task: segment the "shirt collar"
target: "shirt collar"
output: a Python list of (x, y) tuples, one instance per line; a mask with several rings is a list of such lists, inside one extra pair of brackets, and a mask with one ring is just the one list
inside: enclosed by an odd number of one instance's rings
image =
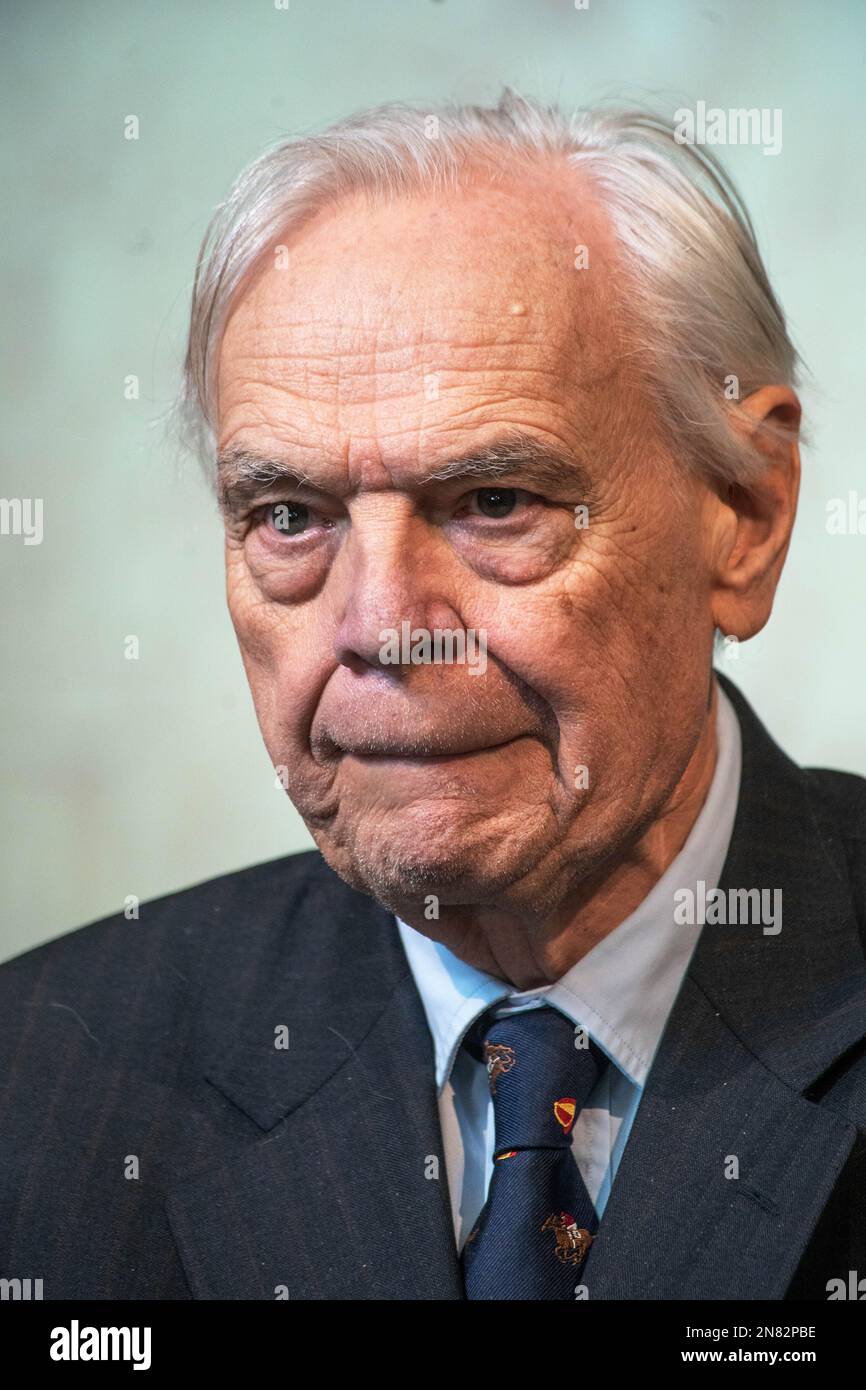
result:
[(507, 983), (469, 965), (443, 946), (396, 918), (410, 967), (423, 1004), (434, 1047), (437, 1089), (444, 1087), (465, 1032), (480, 1014), (496, 1002), (507, 1001), (510, 1007), (522, 1007), (544, 1001), (560, 1009), (589, 1035), (636, 1085), (643, 1085), (702, 927), (676, 924), (674, 918), (674, 892), (704, 882), (707, 890), (717, 885), (728, 850), (738, 801), (741, 770), (741, 740), (738, 720), (729, 700), (717, 682), (717, 763), (707, 797), (682, 849), (637, 908), (554, 984), (517, 993)]

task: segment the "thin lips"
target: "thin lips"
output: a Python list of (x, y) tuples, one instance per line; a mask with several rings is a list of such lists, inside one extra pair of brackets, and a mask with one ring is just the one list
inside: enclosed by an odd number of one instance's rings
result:
[(333, 742), (332, 747), (338, 752), (362, 758), (383, 758), (426, 759), (445, 758), (497, 748), (514, 741), (514, 737), (522, 737), (518, 735), (513, 737), (494, 741), (463, 742), (458, 744), (445, 745), (433, 740), (402, 744), (397, 741), (356, 743), (349, 745)]

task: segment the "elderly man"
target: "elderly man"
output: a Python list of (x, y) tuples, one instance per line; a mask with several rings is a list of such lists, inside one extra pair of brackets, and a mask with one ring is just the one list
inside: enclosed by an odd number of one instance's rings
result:
[(3, 1188), (2, 1274), (43, 1274), (45, 1297), (210, 1299), (828, 1299), (866, 1259), (866, 972), (863, 947), (866, 783), (846, 773), (801, 770), (775, 745), (735, 686), (713, 674), (714, 645), (749, 639), (768, 621), (794, 522), (799, 476), (796, 358), (743, 209), (718, 166), (653, 117), (602, 110), (569, 117), (506, 92), (496, 109), (381, 107), (269, 152), (242, 174), (205, 238), (193, 295), (185, 409), (209, 461), (225, 524), (228, 600), (269, 758), (320, 849), (219, 879), (53, 941), (2, 968), (4, 1132), (15, 1136)]

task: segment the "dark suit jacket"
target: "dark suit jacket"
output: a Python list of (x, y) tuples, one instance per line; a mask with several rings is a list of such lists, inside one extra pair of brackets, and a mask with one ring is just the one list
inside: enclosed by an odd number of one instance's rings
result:
[[(44, 1280), (45, 1299), (459, 1299), (463, 1293), (451, 1225), (428, 1028), (392, 916), (336, 877), (316, 852), (241, 871), (146, 905), (137, 922), (115, 917), (81, 928), (0, 967), (0, 1277)], [(845, 773), (799, 770), (774, 744), (741, 695), (725, 683), (741, 719), (744, 764), (741, 798), (721, 887), (783, 889), (783, 931), (773, 937), (754, 925), (705, 927), (663, 1036), (595, 1243), (581, 1275), (591, 1298), (827, 1298), (827, 1280), (866, 1274), (866, 781)], [(729, 1154), (739, 1160), (739, 1179), (724, 1177)], [(288, 1050), (273, 1045), (279, 1026), (289, 1029)], [(429, 1155), (440, 1159), (438, 1180), (427, 1177)]]

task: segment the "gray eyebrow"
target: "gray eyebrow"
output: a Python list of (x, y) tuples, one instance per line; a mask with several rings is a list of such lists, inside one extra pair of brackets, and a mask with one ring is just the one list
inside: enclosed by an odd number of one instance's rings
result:
[(281, 460), (238, 446), (232, 446), (220, 453), (217, 460), (219, 501), (223, 507), (231, 500), (242, 500), (249, 494), (253, 494), (277, 482), (285, 481), (292, 482), (299, 486), (312, 486), (312, 480), (302, 471)]
[[(591, 493), (589, 479), (585, 467), (565, 446), (541, 440), (522, 431), (511, 431), (491, 443), (453, 459), (413, 481), (413, 490), (433, 483), (467, 479), (498, 480), (519, 472), (531, 475), (531, 481), (541, 487), (559, 488), (566, 481), (585, 498)], [(276, 483), (281, 482), (322, 492), (322, 487), (302, 469), (287, 461), (234, 445), (221, 452), (218, 458), (219, 495), (221, 507), (230, 509)]]
[(585, 491), (589, 487), (586, 472), (578, 459), (561, 446), (547, 444), (528, 435), (516, 435), (455, 459), (425, 475), (420, 481), (421, 486), (431, 482), (480, 477), (496, 480), (521, 471), (531, 473), (533, 481), (541, 485), (557, 487), (568, 481)]

